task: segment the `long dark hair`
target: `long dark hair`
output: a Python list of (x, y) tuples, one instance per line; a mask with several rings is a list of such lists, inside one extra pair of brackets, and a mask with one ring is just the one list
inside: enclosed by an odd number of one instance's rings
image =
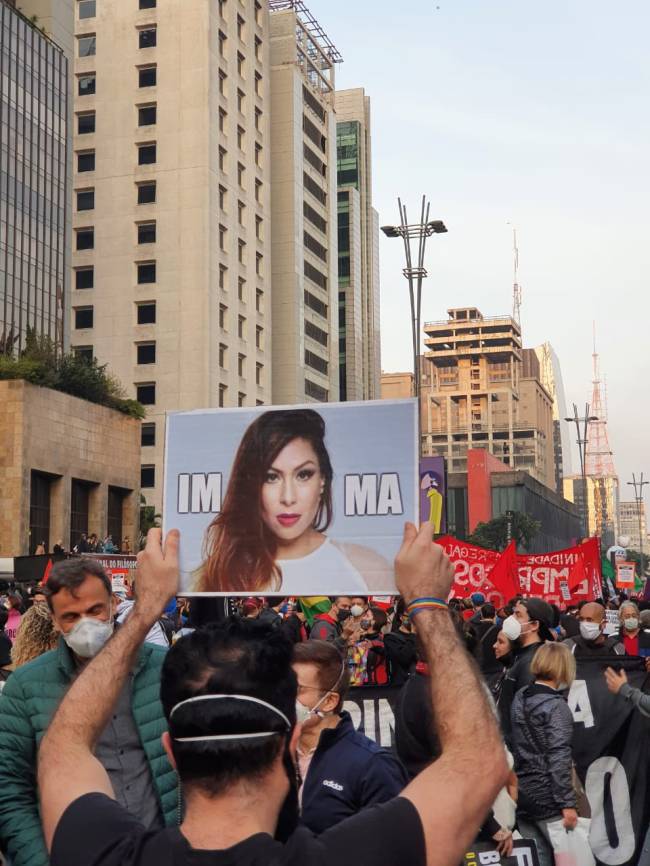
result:
[(281, 587), (282, 574), (276, 563), (277, 540), (264, 522), (262, 515), (262, 488), (268, 471), (280, 452), (294, 439), (305, 439), (313, 447), (324, 483), (323, 492), (313, 526), (318, 531), (325, 531), (332, 521), (332, 466), (324, 443), (325, 422), (318, 413), (310, 409), (276, 410), (263, 413), (248, 427), (240, 443), (233, 465), (228, 486), (221, 511), (210, 525), (206, 533), (204, 547), (204, 560), (197, 591), (255, 591), (269, 588), (271, 578), (274, 590)]

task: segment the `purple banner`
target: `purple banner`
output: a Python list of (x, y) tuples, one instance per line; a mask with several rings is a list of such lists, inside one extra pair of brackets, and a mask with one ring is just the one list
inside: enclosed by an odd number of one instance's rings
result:
[(433, 523), (435, 534), (446, 533), (446, 479), (444, 458), (439, 456), (421, 457), (419, 466), (420, 492), (420, 521)]

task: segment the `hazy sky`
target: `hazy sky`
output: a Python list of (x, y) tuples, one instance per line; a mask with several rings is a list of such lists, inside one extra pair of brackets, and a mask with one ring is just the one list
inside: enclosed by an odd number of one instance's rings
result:
[[(528, 347), (549, 339), (560, 357), (568, 403), (591, 400), (592, 323), (595, 319), (602, 372), (607, 381), (610, 441), (621, 482), (621, 498), (631, 498), (626, 482), (642, 469), (650, 481), (650, 355), (646, 341), (650, 326), (649, 272), (650, 65), (648, 61), (649, 3), (645, 0), (614, 3), (601, 0), (399, 0), (307, 0), (310, 7), (345, 58), (337, 71), (337, 88), (363, 86), (372, 100), (374, 200), (382, 225), (398, 221), (396, 198), (402, 196), (414, 220), (423, 192), (432, 200), (432, 218), (444, 220), (450, 233), (430, 240), (422, 319), (443, 320), (447, 307), (475, 305), (487, 316), (512, 312), (512, 221), (518, 229), (523, 338)], [(410, 369), (411, 359), (407, 297), (400, 243), (381, 238), (382, 368), (387, 371)]]

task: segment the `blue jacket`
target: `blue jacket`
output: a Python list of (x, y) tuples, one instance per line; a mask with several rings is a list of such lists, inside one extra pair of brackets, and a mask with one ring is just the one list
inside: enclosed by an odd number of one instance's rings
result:
[(390, 752), (355, 730), (350, 714), (344, 710), (337, 728), (323, 730), (309, 767), (302, 791), (302, 821), (313, 832), (319, 834), (366, 807), (387, 801), (399, 795), (409, 780), (400, 761)]

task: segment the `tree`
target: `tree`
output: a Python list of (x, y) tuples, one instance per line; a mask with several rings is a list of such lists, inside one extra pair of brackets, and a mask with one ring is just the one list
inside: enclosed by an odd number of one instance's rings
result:
[(144, 549), (147, 534), (150, 528), (159, 528), (161, 525), (161, 515), (155, 511), (155, 506), (147, 504), (145, 496), (140, 494), (140, 519), (138, 549), (140, 550)]
[[(478, 523), (472, 534), (468, 536), (467, 541), (480, 547), (500, 551), (506, 547), (508, 542), (508, 519), (505, 513), (487, 522)], [(517, 546), (529, 550), (532, 542), (541, 528), (541, 523), (522, 512), (514, 511), (511, 520), (511, 536)]]
[(626, 556), (627, 561), (634, 562), (636, 566), (636, 574), (643, 578), (650, 573), (650, 556), (643, 551), (643, 573), (641, 570), (641, 554), (635, 550), (627, 549)]

